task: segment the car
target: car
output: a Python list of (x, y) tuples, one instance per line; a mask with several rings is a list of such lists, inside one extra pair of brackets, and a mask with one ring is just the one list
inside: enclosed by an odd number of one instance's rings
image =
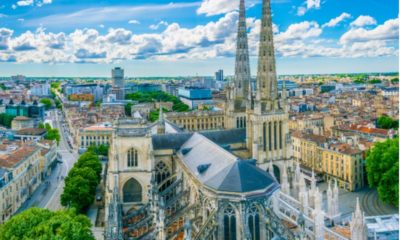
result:
[(97, 195), (96, 196), (96, 201), (101, 201), (102, 200), (102, 196), (103, 195), (99, 194)]

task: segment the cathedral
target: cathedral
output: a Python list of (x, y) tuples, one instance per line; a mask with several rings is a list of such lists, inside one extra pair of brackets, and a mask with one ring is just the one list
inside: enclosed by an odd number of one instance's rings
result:
[(365, 225), (361, 211), (358, 207), (348, 228), (348, 235), (339, 230), (340, 214), (338, 204), (338, 191), (336, 183), (327, 190), (327, 204), (323, 204), (322, 195), (318, 188), (314, 176), (308, 185), (298, 163), (292, 163), (290, 151), (290, 138), (288, 128), (288, 111), (285, 93), (278, 97), (271, 14), (270, 0), (263, 0), (256, 86), (254, 90), (250, 83), (250, 68), (244, 0), (240, 0), (235, 69), (235, 78), (227, 88), (224, 130), (193, 132), (183, 131), (180, 127), (164, 118), (161, 107), (159, 120), (155, 124), (136, 119), (119, 119), (115, 121), (110, 149), (106, 183), (106, 239), (114, 240), (127, 239), (192, 239), (233, 240), (238, 239), (259, 240), (282, 239), (354, 239), (358, 240), (365, 239)]

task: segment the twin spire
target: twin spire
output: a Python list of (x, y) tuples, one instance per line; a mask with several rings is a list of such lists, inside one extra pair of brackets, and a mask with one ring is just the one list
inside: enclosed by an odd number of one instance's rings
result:
[[(256, 93), (256, 100), (259, 104), (260, 111), (273, 110), (278, 107), (278, 95), (276, 71), (273, 38), (272, 20), (271, 15), (270, 0), (263, 0), (262, 15), (262, 21), (260, 35), (259, 50)], [(236, 52), (235, 73), (233, 95), (233, 99), (251, 99), (251, 81), (248, 45), (246, 21), (245, 8), (244, 0), (240, 0), (239, 11), (239, 15)]]

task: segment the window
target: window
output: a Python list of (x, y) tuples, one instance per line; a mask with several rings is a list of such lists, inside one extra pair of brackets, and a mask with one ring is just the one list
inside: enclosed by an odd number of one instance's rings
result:
[(277, 122), (274, 122), (274, 148), (276, 151), (277, 147)]
[(281, 150), (283, 146), (282, 145), (282, 121), (280, 121), (279, 124), (279, 147)]
[(164, 162), (161, 162), (157, 163), (155, 168), (156, 174), (156, 181), (160, 188), (159, 189), (161, 192), (167, 188), (172, 182), (172, 180), (165, 181), (171, 176), (169, 175), (171, 175), (169, 170), (165, 163)]
[(124, 184), (123, 189), (123, 201), (126, 202), (141, 202), (142, 200), (142, 188), (139, 182), (133, 178), (131, 178)]
[(266, 146), (266, 123), (263, 123), (263, 149), (265, 153), (267, 147)]
[(260, 240), (260, 215), (256, 206), (254, 204), (250, 207), (249, 211), (248, 224), (252, 240)]
[(224, 240), (236, 240), (236, 216), (235, 211), (232, 206), (230, 206), (230, 205), (226, 207), (224, 211)]
[(128, 150), (127, 157), (127, 163), (128, 167), (137, 167), (138, 165), (138, 151), (136, 149), (132, 148)]
[(269, 122), (268, 127), (268, 134), (269, 148), (270, 152), (272, 149), (272, 129), (271, 122)]

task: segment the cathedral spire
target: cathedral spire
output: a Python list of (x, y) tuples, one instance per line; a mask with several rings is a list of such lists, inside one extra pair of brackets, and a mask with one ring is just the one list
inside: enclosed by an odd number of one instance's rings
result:
[(259, 111), (265, 111), (274, 110), (278, 108), (277, 101), (278, 96), (277, 89), (277, 82), (274, 50), (272, 21), (271, 17), (270, 0), (263, 0), (262, 15), (262, 21), (260, 35), (257, 78), (257, 87), (256, 100), (260, 102)]
[(240, 99), (247, 100), (248, 96), (250, 80), (250, 72), (249, 55), (248, 48), (247, 29), (246, 24), (245, 5), (244, 0), (240, 0), (239, 13), (238, 27), (237, 38), (236, 55), (235, 68), (235, 74), (233, 94), (233, 99)]

